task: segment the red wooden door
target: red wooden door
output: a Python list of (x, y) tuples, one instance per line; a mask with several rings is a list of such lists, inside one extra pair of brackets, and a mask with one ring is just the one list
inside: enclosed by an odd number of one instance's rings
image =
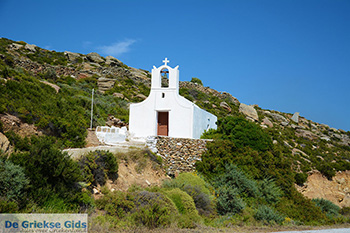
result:
[(168, 116), (169, 116), (168, 112), (158, 112), (158, 120), (157, 135), (162, 136), (168, 136)]

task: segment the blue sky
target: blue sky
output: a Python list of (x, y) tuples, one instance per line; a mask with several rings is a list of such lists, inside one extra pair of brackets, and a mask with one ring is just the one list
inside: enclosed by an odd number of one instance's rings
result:
[(153, 65), (159, 66), (166, 56), (170, 61), (169, 66), (180, 65), (180, 81), (189, 81), (193, 77), (199, 77), (205, 85), (220, 91), (227, 91), (245, 104), (256, 104), (265, 109), (271, 109), (290, 113), (299, 112), (303, 116), (316, 122), (350, 131), (350, 1), (346, 0), (215, 0), (158, 1), (132, 0), (68, 0), (55, 1), (41, 0), (0, 0), (0, 37), (23, 41), (56, 51), (68, 51), (82, 53), (97, 52), (104, 56), (112, 55), (131, 67), (151, 70)]

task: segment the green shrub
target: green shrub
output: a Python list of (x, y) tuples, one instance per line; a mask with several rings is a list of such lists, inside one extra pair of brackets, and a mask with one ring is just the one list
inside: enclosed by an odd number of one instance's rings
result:
[(306, 182), (308, 175), (305, 173), (296, 173), (294, 178), (295, 178), (296, 185), (297, 184), (301, 186)]
[(0, 213), (15, 213), (17, 212), (19, 208), (16, 202), (12, 201), (8, 201), (7, 199), (0, 196)]
[(118, 176), (118, 164), (116, 158), (111, 152), (105, 151), (95, 150), (97, 151), (92, 151), (83, 156), (79, 160), (79, 164), (81, 168), (84, 172), (83, 173), (85, 182), (89, 184), (90, 188), (98, 184), (102, 186), (106, 183), (106, 179), (109, 178), (113, 180), (116, 180)]
[(173, 216), (176, 215), (177, 211), (172, 201), (167, 198), (164, 194), (160, 193), (150, 192), (146, 191), (142, 191), (134, 194), (135, 198), (134, 197), (135, 207), (133, 217), (136, 222), (145, 226), (151, 229), (162, 226), (166, 226), (170, 224)]
[(205, 181), (196, 174), (186, 172), (188, 173), (180, 173), (176, 179), (175, 178), (175, 182), (179, 183), (183, 187), (186, 185), (190, 185), (194, 187), (196, 186), (200, 188), (201, 192), (202, 192), (208, 195), (210, 194), (209, 190)]
[(223, 187), (229, 187), (230, 190), (234, 190), (240, 195), (244, 197), (256, 197), (256, 198), (261, 196), (261, 193), (258, 186), (256, 181), (252, 179), (249, 179), (236, 165), (230, 164), (226, 166), (225, 173), (215, 178), (214, 181), (213, 185), (218, 188)]
[(340, 211), (340, 207), (334, 204), (330, 201), (322, 198), (315, 198), (317, 199), (312, 199), (312, 200), (318, 208), (319, 207), (322, 211), (328, 215), (333, 216), (338, 216)]
[(109, 192), (106, 194), (101, 198), (97, 200), (96, 201), (96, 205), (98, 209), (105, 210), (109, 215), (113, 215), (119, 217), (117, 218), (122, 218), (126, 216), (135, 206), (134, 201), (134, 197), (128, 193), (123, 192), (119, 191), (115, 191), (113, 192)]
[(280, 214), (276, 211), (272, 209), (268, 206), (264, 205), (260, 206), (259, 206), (254, 216), (255, 219), (259, 221), (264, 221), (268, 223), (276, 223), (281, 224), (285, 218)]
[(335, 171), (332, 166), (331, 164), (324, 162), (316, 166), (317, 170), (318, 170), (325, 176), (330, 180), (331, 180), (334, 175), (335, 177)]
[(209, 195), (203, 192), (199, 186), (198, 186), (187, 185), (182, 188), (185, 192), (191, 196), (194, 202), (199, 214), (202, 215), (209, 216), (214, 213), (214, 207), (213, 209), (214, 204), (211, 201)]
[(283, 192), (282, 191), (276, 184), (274, 180), (270, 178), (266, 178), (259, 182), (260, 190), (263, 199), (265, 199), (268, 204), (274, 204), (278, 202), (282, 196)]
[(189, 195), (185, 192), (177, 188), (171, 190), (165, 191), (165, 194), (172, 200), (176, 207), (179, 212), (179, 213), (184, 214), (198, 215), (198, 212), (196, 208), (193, 200), (190, 195)]
[(254, 123), (247, 120), (243, 117), (229, 116), (222, 119), (219, 119), (217, 123), (218, 127), (218, 132), (222, 134), (223, 139), (228, 139), (234, 143), (238, 148), (242, 148), (246, 146), (250, 147), (253, 149), (260, 151), (266, 151), (272, 149), (272, 141), (269, 135), (264, 132), (261, 127)]
[(231, 214), (241, 213), (245, 207), (245, 204), (243, 200), (239, 197), (239, 193), (237, 189), (233, 187), (227, 186), (222, 186), (217, 189), (217, 193), (218, 197), (217, 198), (217, 208), (218, 212), (220, 215)]
[(0, 196), (4, 196), (5, 197), (9, 200), (16, 200), (20, 199), (23, 194), (24, 188), (29, 184), (29, 180), (27, 179), (25, 175), (24, 170), (21, 166), (13, 164), (11, 161), (5, 161), (5, 162), (0, 160)]
[(72, 160), (68, 154), (63, 152), (55, 147), (55, 141), (49, 137), (31, 137), (29, 144), (29, 151), (18, 153), (13, 153), (10, 157), (10, 161), (24, 168), (25, 174), (30, 180), (29, 194), (28, 194), (33, 201), (39, 204), (44, 203), (48, 198), (54, 194), (64, 199), (68, 202), (78, 204), (77, 199), (81, 194), (80, 186), (79, 184), (82, 180), (81, 172), (77, 163), (73, 160)]

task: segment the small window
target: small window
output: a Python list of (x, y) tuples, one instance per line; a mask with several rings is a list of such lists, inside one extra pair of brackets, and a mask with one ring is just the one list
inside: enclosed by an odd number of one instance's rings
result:
[(165, 98), (165, 93), (162, 93), (162, 98)]

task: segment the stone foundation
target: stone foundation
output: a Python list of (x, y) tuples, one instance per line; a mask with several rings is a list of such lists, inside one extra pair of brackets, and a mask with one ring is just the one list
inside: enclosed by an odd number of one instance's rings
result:
[(156, 137), (148, 138), (147, 143), (151, 150), (159, 155), (163, 158), (164, 165), (167, 166), (167, 171), (168, 175), (173, 176), (179, 173), (186, 172), (191, 172), (195, 170), (195, 162), (201, 160), (202, 155), (206, 150), (206, 143), (213, 140), (199, 139), (175, 138), (168, 137), (158, 136)]

